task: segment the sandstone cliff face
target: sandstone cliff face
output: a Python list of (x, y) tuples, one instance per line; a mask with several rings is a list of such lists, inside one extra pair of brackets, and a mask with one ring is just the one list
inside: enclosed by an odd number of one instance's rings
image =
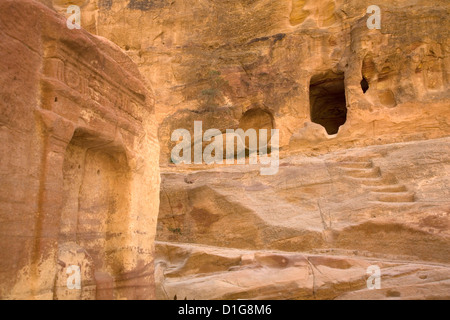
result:
[[(153, 244), (159, 200), (159, 179), (157, 126), (154, 115), (154, 97), (148, 91), (134, 64), (115, 44), (80, 30), (69, 30), (64, 19), (46, 6), (30, 0), (0, 1), (0, 133), (1, 137), (0, 262), (0, 299), (77, 299), (122, 298), (141, 299), (154, 297), (153, 262)], [(69, 290), (68, 279), (74, 272), (73, 266), (80, 268), (81, 290)]]
[[(163, 168), (156, 262), (157, 296), (164, 299), (183, 298), (207, 299), (218, 298), (317, 298), (449, 298), (449, 190), (448, 186), (449, 122), (449, 1), (378, 1), (381, 11), (381, 30), (368, 30), (366, 10), (373, 2), (356, 0), (162, 1), (83, 1), (83, 24), (89, 31), (107, 37), (124, 49), (154, 88)], [(256, 129), (271, 127), (279, 129), (282, 157), (279, 174), (269, 177), (260, 177), (258, 166), (217, 167), (210, 170), (201, 166), (167, 166), (173, 144), (169, 137), (175, 128), (192, 130), (194, 121), (202, 121), (204, 130), (216, 128), (222, 131), (247, 126)], [(383, 269), (383, 290), (369, 291), (366, 286), (366, 267), (375, 263)], [(54, 0), (55, 8), (63, 12), (65, 3)]]
[[(53, 295), (58, 298), (110, 298), (113, 284), (141, 273), (148, 277), (153, 272), (150, 253), (154, 224), (156, 183), (130, 182), (130, 171), (145, 178), (159, 153), (162, 175), (155, 259), (156, 298), (163, 299), (286, 299), (369, 299), (450, 298), (449, 239), (450, 223), (449, 154), (450, 114), (449, 2), (445, 0), (381, 0), (381, 29), (368, 30), (366, 11), (373, 1), (347, 0), (157, 0), (41, 0), (65, 17), (68, 4), (80, 5), (83, 29), (113, 41), (131, 58), (154, 91), (147, 95), (140, 80), (128, 83), (129, 75), (112, 77), (126, 88), (146, 97), (146, 105), (154, 105), (155, 115), (138, 105), (126, 114), (136, 116), (123, 126), (144, 126), (143, 132), (155, 132), (157, 122), (160, 151), (156, 146), (156, 134), (147, 140), (137, 133), (117, 144), (101, 120), (82, 108), (81, 118), (95, 128), (70, 134), (61, 150), (50, 154), (59, 166), (57, 180), (65, 200), (44, 211), (62, 216), (57, 228), (58, 246), (52, 241), (50, 259), (20, 257), (6, 261), (0, 270), (17, 270), (27, 280), (29, 260), (34, 270), (48, 270), (55, 284)], [(171, 134), (178, 127), (192, 131), (194, 121), (203, 121), (203, 129), (274, 128), (280, 129), (281, 158), (279, 172), (273, 176), (260, 176), (260, 166), (191, 165), (177, 166), (170, 164)], [(41, 144), (32, 143), (30, 154), (45, 154), (39, 158), (16, 156), (21, 161), (4, 163), (4, 170), (12, 166), (26, 172), (30, 186), (13, 189), (14, 179), (4, 188), (35, 197), (43, 190), (41, 179), (49, 175), (39, 165), (53, 166)], [(41, 44), (46, 49), (28, 64), (35, 67), (28, 85), (40, 95), (27, 92), (19, 104), (27, 108), (40, 99), (55, 109), (50, 85), (40, 78), (39, 63), (53, 47)], [(135, 74), (135, 69), (123, 55), (99, 39), (84, 34), (100, 55), (111, 56), (119, 66), (118, 70)], [(64, 290), (64, 268), (68, 264), (82, 264), (84, 288), (76, 292)], [(377, 265), (381, 270), (381, 289), (367, 289), (367, 267)], [(96, 235), (92, 241), (92, 228), (128, 235), (115, 240)], [(23, 283), (2, 290), (4, 297), (22, 297)], [(37, 252), (35, 240), (22, 240), (30, 253)], [(97, 150), (97, 142), (114, 140), (113, 146)], [(67, 110), (59, 127), (77, 116)], [(115, 90), (95, 91), (93, 101)], [(34, 136), (43, 139), (48, 129), (36, 129)], [(5, 108), (5, 119), (22, 115)], [(132, 252), (115, 251), (132, 242)], [(30, 229), (34, 230), (34, 220), (23, 217)], [(15, 142), (19, 156), (27, 148)], [(57, 254), (61, 262), (57, 267), (51, 262)], [(25, 232), (14, 222), (11, 231)], [(123, 260), (131, 267), (121, 274)], [(11, 148), (3, 147), (10, 158), (14, 156)], [(19, 127), (25, 124), (24, 117), (15, 123)], [(133, 297), (122, 292), (114, 297)], [(131, 217), (117, 212), (135, 212)], [(144, 220), (134, 218), (144, 211)], [(86, 175), (77, 175), (78, 166)]]
[[(202, 120), (205, 128), (234, 129), (248, 110), (258, 108), (268, 112), (273, 119), (273, 126), (279, 129), (282, 149), (287, 152), (315, 153), (350, 147), (442, 137), (449, 134), (448, 86), (449, 82), (449, 39), (448, 22), (449, 4), (446, 0), (428, 1), (422, 0), (378, 1), (377, 5), (381, 8), (381, 30), (369, 30), (366, 25), (369, 15), (365, 12), (372, 2), (356, 0), (289, 0), (227, 1), (219, 0), (181, 1), (120, 0), (102, 1), (76, 1), (81, 5), (84, 27), (91, 32), (104, 36), (117, 44), (129, 54), (155, 89), (156, 107), (161, 145), (161, 164), (168, 163), (170, 150), (173, 146), (169, 136), (174, 129), (181, 128), (192, 130), (194, 120)], [(53, 1), (62, 13), (66, 5), (65, 1)]]

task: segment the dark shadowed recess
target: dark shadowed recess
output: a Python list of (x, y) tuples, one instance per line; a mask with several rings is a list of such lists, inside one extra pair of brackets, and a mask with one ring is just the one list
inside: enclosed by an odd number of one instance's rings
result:
[(326, 73), (313, 76), (310, 83), (310, 111), (311, 121), (321, 125), (324, 127), (329, 135), (338, 133), (340, 127), (346, 122), (347, 116), (346, 98), (345, 93), (344, 74), (337, 74), (330, 71)]

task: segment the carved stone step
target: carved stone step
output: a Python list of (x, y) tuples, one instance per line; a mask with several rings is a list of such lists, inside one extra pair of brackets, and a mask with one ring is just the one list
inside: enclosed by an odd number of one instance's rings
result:
[(376, 193), (376, 199), (381, 202), (414, 202), (415, 200), (415, 194), (412, 192), (399, 192), (389, 193), (385, 192), (387, 193)]
[(416, 202), (388, 202), (378, 201), (372, 200), (374, 201), (369, 201), (370, 204), (377, 207), (383, 208), (383, 210), (392, 210), (393, 212), (397, 212), (405, 210), (410, 210), (414, 208), (417, 204)]
[(366, 187), (381, 186), (388, 186), (396, 183), (396, 181), (391, 181), (385, 178), (386, 177), (365, 178), (359, 178), (344, 176), (343, 179), (344, 179), (352, 184), (353, 184)]
[(403, 185), (389, 185), (385, 186), (376, 186), (370, 187), (370, 191), (378, 193), (378, 192), (383, 193), (402, 192), (406, 192), (407, 190), (407, 188)]
[(381, 176), (381, 172), (379, 167), (374, 167), (376, 168), (360, 169), (344, 169), (345, 171), (345, 175), (356, 178), (376, 178)]
[(389, 178), (384, 176), (374, 177), (353, 177), (347, 176), (343, 178), (351, 183), (361, 185), (369, 187), (376, 186), (388, 186), (392, 185), (397, 184), (397, 182), (395, 178), (389, 177)]
[(373, 168), (373, 166), (372, 162), (368, 161), (363, 162), (347, 161), (345, 162), (340, 162), (339, 161), (338, 166), (342, 168), (356, 169)]

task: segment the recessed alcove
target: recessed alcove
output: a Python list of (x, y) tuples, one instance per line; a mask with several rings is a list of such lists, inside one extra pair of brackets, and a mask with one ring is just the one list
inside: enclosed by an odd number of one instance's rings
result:
[[(273, 117), (271, 113), (260, 108), (254, 108), (245, 112), (242, 116), (239, 122), (239, 128), (245, 131), (249, 129), (255, 129), (258, 139), (258, 144), (259, 148), (263, 147), (265, 146), (259, 146), (259, 137), (261, 129), (267, 129), (267, 137), (266, 146), (270, 142), (271, 136), (271, 129), (273, 129), (274, 124)], [(245, 142), (246, 148), (249, 148), (248, 137)]]
[(122, 148), (113, 145), (96, 137), (81, 131), (76, 131), (66, 150), (63, 168), (64, 201), (61, 214), (60, 237), (61, 242), (74, 242), (85, 249), (93, 259), (95, 270), (106, 272), (112, 275), (119, 274), (123, 268), (124, 257), (120, 249), (125, 246), (129, 214), (130, 190), (130, 173), (125, 152)]
[(362, 90), (364, 94), (368, 91), (369, 87), (369, 84), (366, 78), (364, 76), (360, 83), (361, 87)]
[(311, 78), (310, 87), (310, 114), (312, 122), (322, 125), (330, 136), (331, 135), (338, 133), (339, 129), (347, 120), (347, 113), (344, 78), (344, 74), (338, 74), (331, 72), (327, 72), (327, 73), (316, 75)]

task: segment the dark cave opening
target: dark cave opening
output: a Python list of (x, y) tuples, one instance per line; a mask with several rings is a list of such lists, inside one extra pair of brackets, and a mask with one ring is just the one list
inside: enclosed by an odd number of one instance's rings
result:
[(336, 74), (332, 72), (313, 76), (310, 83), (310, 111), (311, 121), (321, 125), (325, 128), (328, 134), (331, 135), (338, 133), (339, 129), (347, 120), (347, 113), (344, 78), (344, 74)]
[(365, 77), (362, 78), (364, 79), (362, 79), (360, 84), (361, 86), (361, 88), (364, 94), (368, 91), (369, 87), (369, 84)]

